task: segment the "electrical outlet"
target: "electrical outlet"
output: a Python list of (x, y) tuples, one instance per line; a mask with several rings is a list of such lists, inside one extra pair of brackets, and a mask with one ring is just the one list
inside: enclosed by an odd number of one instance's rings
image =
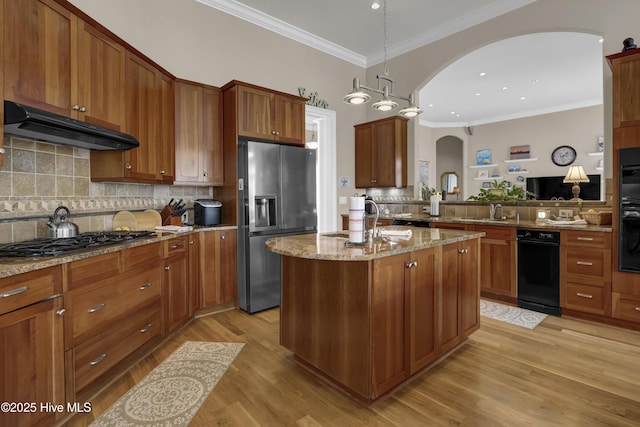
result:
[(573, 216), (573, 210), (571, 209), (559, 209), (559, 217), (568, 218), (572, 218)]
[(343, 196), (340, 196), (339, 199), (339, 204), (342, 205), (346, 205), (347, 203), (347, 197)]

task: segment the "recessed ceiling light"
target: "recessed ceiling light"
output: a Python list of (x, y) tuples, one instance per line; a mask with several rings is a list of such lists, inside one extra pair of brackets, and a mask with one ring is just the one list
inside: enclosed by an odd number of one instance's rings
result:
[(527, 97), (524, 96), (520, 97), (520, 100), (525, 100), (526, 98)]
[(486, 72), (482, 72), (478, 74), (481, 76), (486, 76), (487, 73)]
[(478, 96), (482, 95), (478, 92), (474, 94), (476, 95), (474, 96)]
[(432, 107), (435, 105), (433, 104), (428, 104), (428, 107)]
[(451, 115), (455, 115), (456, 113), (453, 111), (450, 112)]
[(539, 83), (539, 79), (534, 79), (533, 78), (532, 83)]
[(456, 117), (460, 117), (460, 116), (459, 112), (457, 115), (456, 113)]
[(371, 9), (376, 10), (380, 8), (380, 4), (376, 1), (375, 1), (370, 5)]
[(503, 86), (502, 89), (503, 90), (508, 90), (508, 87), (507, 86)]

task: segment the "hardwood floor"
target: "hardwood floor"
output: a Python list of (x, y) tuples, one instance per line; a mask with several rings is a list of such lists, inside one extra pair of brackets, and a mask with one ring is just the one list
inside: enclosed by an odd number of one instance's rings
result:
[(277, 309), (253, 315), (234, 310), (203, 317), (195, 320), (92, 401), (93, 412), (73, 418), (67, 426), (85, 426), (186, 340), (245, 342), (245, 346), (198, 412), (191, 426), (206, 426), (374, 426), (636, 426), (640, 425), (640, 333), (571, 319), (549, 316), (534, 331), (482, 317), (480, 330), (474, 333), (465, 345), (447, 359), (390, 397), (371, 408), (362, 407), (311, 375), (293, 362), (288, 351), (279, 346), (279, 313)]

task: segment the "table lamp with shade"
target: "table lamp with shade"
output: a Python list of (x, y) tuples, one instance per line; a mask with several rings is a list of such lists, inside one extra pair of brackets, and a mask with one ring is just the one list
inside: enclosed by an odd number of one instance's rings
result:
[(573, 183), (572, 191), (573, 195), (572, 201), (578, 201), (580, 205), (583, 200), (579, 198), (580, 190), (579, 183), (586, 183), (590, 182), (590, 181), (581, 165), (574, 165), (569, 168), (567, 174), (563, 180), (563, 183)]

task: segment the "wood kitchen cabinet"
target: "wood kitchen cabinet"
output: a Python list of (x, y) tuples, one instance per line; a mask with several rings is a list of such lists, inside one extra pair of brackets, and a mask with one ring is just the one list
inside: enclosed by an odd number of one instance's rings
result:
[(408, 118), (397, 116), (353, 126), (355, 130), (355, 188), (407, 187), (407, 126)]
[(182, 80), (177, 80), (175, 86), (175, 147), (176, 161), (175, 184), (186, 185), (222, 185), (224, 177), (223, 173), (222, 94), (219, 88)]
[(169, 333), (185, 323), (189, 320), (190, 304), (190, 293), (188, 266), (189, 236), (178, 236), (168, 240), (164, 241), (165, 251), (163, 286), (165, 309), (165, 333)]
[(63, 299), (60, 297), (36, 303), (0, 316), (0, 369), (2, 381), (0, 388), (0, 402), (14, 402), (20, 405), (37, 405), (34, 407), (26, 406), (26, 410), (20, 410), (12, 413), (3, 410), (0, 416), (1, 424), (6, 427), (31, 426), (48, 426), (56, 424), (57, 418), (63, 417), (60, 413), (40, 411), (40, 403), (48, 403), (55, 405), (66, 405), (64, 368), (63, 329)]
[(140, 143), (139, 147), (125, 151), (95, 151), (91, 153), (91, 181), (134, 182), (156, 184), (172, 184), (174, 180), (175, 157), (174, 132), (174, 96), (173, 79), (145, 60), (127, 51), (125, 66), (125, 117), (123, 131), (135, 137)]
[(3, 82), (5, 99), (11, 100), (62, 115), (120, 131), (124, 120), (124, 88), (125, 48), (111, 37), (79, 18), (59, 4), (50, 0), (25, 0), (20, 2), (4, 0), (4, 41)]
[(192, 317), (200, 308), (200, 276), (201, 272), (200, 253), (200, 233), (194, 233), (189, 235), (188, 242), (188, 281), (189, 293), (188, 297), (189, 301), (189, 317)]
[(611, 316), (611, 233), (562, 230), (561, 235), (560, 258), (560, 301), (561, 307), (577, 311), (607, 316)]
[(479, 247), (479, 240), (470, 240), (448, 245), (442, 247), (441, 311), (441, 326), (440, 336), (441, 352), (444, 353), (455, 347), (471, 333), (479, 328), (480, 323), (479, 314), (479, 265), (478, 261)]
[(299, 97), (274, 91), (256, 86), (233, 81), (236, 93), (237, 123), (237, 133), (241, 136), (263, 139), (303, 146), (305, 142), (305, 107), (306, 99)]
[(162, 260), (164, 252), (161, 241), (71, 262), (66, 265), (67, 278), (64, 298), (66, 311), (65, 328), (65, 358), (67, 401), (80, 401), (93, 395), (110, 380), (127, 369), (135, 358), (146, 351), (146, 346), (157, 344), (163, 335), (163, 268)]
[(607, 56), (612, 71), (613, 155), (613, 198), (612, 203), (613, 211), (611, 257), (611, 314), (613, 318), (640, 323), (640, 274), (618, 270), (618, 237), (621, 231), (619, 227), (619, 208), (620, 204), (619, 195), (620, 176), (618, 172), (620, 167), (619, 150), (625, 148), (640, 147), (640, 49), (634, 49)]
[(33, 403), (38, 405), (37, 410), (32, 412), (22, 411), (14, 413), (4, 412), (0, 415), (3, 426), (53, 425), (57, 415), (40, 411), (39, 402), (50, 402), (54, 404), (65, 404), (63, 320), (64, 310), (62, 297), (49, 298), (62, 292), (62, 270), (60, 265), (0, 279), (0, 376), (2, 380), (0, 387), (0, 402)]
[(515, 302), (517, 297), (516, 245), (516, 228), (506, 226), (472, 225), (469, 230), (485, 232), (485, 237), (481, 238), (480, 261), (481, 265), (480, 288), (483, 296)]
[(200, 279), (201, 289), (201, 301), (203, 309), (222, 304), (236, 303), (237, 297), (237, 230), (217, 230), (204, 232), (201, 236), (201, 250), (200, 261), (202, 270)]
[(401, 255), (376, 259), (373, 264), (373, 281), (371, 295), (372, 397), (377, 398), (401, 383), (412, 374), (427, 366), (437, 358), (437, 326), (438, 322), (436, 272), (436, 249), (432, 248)]

